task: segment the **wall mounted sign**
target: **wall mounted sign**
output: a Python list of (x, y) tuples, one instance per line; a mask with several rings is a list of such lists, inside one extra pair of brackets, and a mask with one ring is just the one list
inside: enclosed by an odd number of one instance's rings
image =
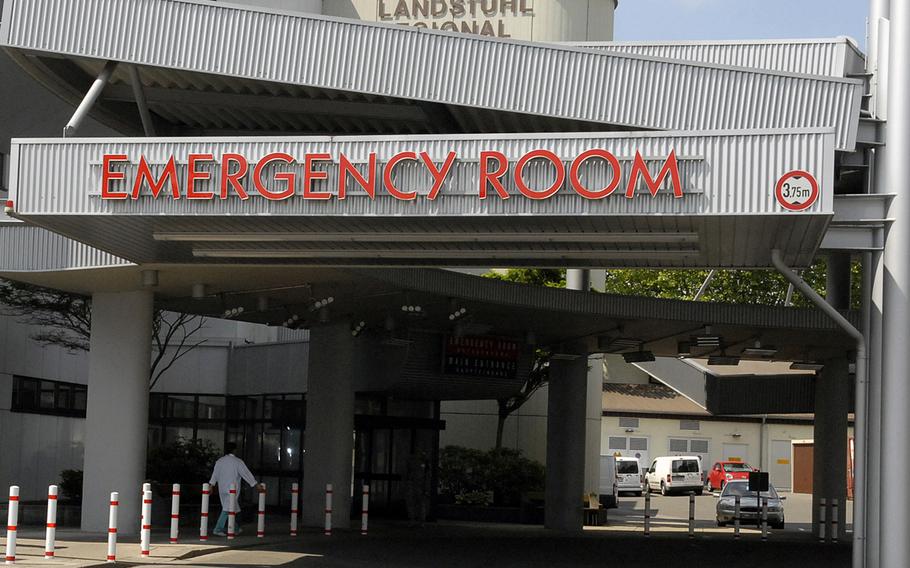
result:
[[(193, 153), (183, 156), (172, 155), (153, 163), (145, 155), (105, 154), (102, 161), (101, 196), (104, 200), (136, 200), (144, 197), (172, 199), (205, 200), (237, 198), (244, 200), (255, 194), (269, 200), (283, 200), (294, 197), (312, 200), (343, 200), (353, 191), (373, 199), (384, 193), (397, 200), (438, 199), (458, 157), (455, 151), (433, 158), (426, 152), (401, 151), (380, 162), (375, 153), (370, 153), (366, 161), (360, 165), (344, 154), (314, 153), (296, 156), (281, 152), (273, 152), (253, 159), (240, 153)], [(605, 149), (587, 149), (568, 161), (549, 150), (539, 149), (526, 152), (513, 163), (503, 152), (482, 151), (477, 162), (477, 197), (482, 200), (491, 197), (505, 200), (519, 195), (532, 200), (546, 200), (566, 187), (585, 199), (599, 200), (618, 192), (630, 199), (645, 191), (655, 198), (663, 186), (677, 199), (684, 196), (675, 149), (657, 160), (661, 164), (655, 173), (639, 151), (633, 158), (620, 158)], [(424, 169), (430, 183), (426, 188), (400, 187), (395, 180), (395, 170), (407, 165)], [(592, 187), (586, 184), (586, 173), (593, 163), (604, 171), (606, 183)], [(531, 169), (546, 171), (546, 181), (539, 175), (527, 175)], [(507, 186), (516, 188), (518, 193), (508, 191)]]
[(819, 195), (818, 181), (809, 173), (798, 169), (785, 174), (778, 180), (775, 190), (775, 195), (779, 204), (790, 211), (801, 211), (810, 207), (817, 199)]
[(521, 351), (521, 345), (514, 341), (492, 337), (459, 337), (449, 336), (446, 341), (445, 347), (443, 373), (451, 375), (474, 376), (511, 379), (516, 376), (518, 361)]

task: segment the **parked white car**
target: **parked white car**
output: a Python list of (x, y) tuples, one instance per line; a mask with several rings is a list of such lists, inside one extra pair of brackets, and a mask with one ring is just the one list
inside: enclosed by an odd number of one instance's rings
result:
[(662, 495), (667, 495), (673, 492), (684, 493), (693, 492), (700, 496), (703, 492), (704, 486), (704, 474), (702, 470), (700, 457), (696, 456), (662, 456), (654, 459), (645, 475), (645, 490), (650, 492), (659, 490)]
[(611, 455), (602, 455), (600, 462), (600, 475), (599, 486), (600, 502), (604, 508), (613, 508), (617, 507), (618, 486), (617, 483), (617, 464), (616, 459)]
[(616, 457), (616, 470), (617, 492), (631, 492), (638, 496), (642, 495), (643, 487), (643, 478), (641, 469), (639, 459), (634, 457)]

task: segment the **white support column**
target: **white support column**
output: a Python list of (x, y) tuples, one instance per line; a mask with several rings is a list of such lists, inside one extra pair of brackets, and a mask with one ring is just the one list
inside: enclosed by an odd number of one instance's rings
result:
[(355, 342), (347, 322), (315, 327), (310, 333), (305, 446), (303, 501), (303, 522), (305, 526), (324, 527), (324, 510), (320, 505), (324, 502), (326, 485), (332, 484), (334, 509), (341, 512), (333, 521), (334, 528), (348, 529), (350, 525), (349, 512), (351, 506), (353, 434), (354, 430), (354, 396)]
[(587, 367), (588, 359), (584, 354), (573, 360), (551, 359), (549, 374), (548, 401), (546, 479), (545, 490), (545, 524), (547, 528), (563, 531), (581, 531), (583, 527), (583, 498), (585, 490), (585, 463)]
[[(85, 531), (102, 532), (107, 531), (109, 518), (108, 502), (111, 490), (120, 490), (124, 498), (120, 505), (120, 514), (122, 519), (138, 519), (140, 515), (140, 500), (135, 489), (141, 486), (144, 480), (148, 426), (148, 393), (153, 307), (153, 294), (149, 291), (97, 293), (93, 295), (89, 367), (89, 377), (85, 432), (83, 499), (81, 527)], [(121, 534), (135, 534), (135, 522), (125, 522)]]
[(82, 101), (63, 130), (63, 137), (73, 137), (84, 119), (89, 113), (112, 76), (117, 65), (117, 61), (107, 61), (96, 79), (90, 87)]
[(598, 493), (600, 478), (601, 426), (603, 411), (602, 395), (603, 391), (603, 355), (599, 354), (588, 357), (588, 365), (586, 389), (586, 415), (585, 454), (585, 493)]
[[(910, 428), (910, 415), (906, 408), (910, 395), (910, 351), (906, 344), (910, 331), (910, 264), (906, 256), (910, 245), (910, 196), (906, 188), (910, 175), (910, 89), (910, 63), (905, 56), (910, 50), (910, 2), (899, 1), (890, 6), (890, 68), (888, 74), (888, 97), (886, 141), (888, 154), (895, 159), (887, 160), (885, 175), (891, 191), (897, 193), (889, 206), (888, 217), (894, 219), (887, 231), (884, 254), (882, 351), (882, 405), (881, 470), (883, 478), (893, 472), (910, 470), (910, 447), (905, 438)], [(905, 513), (910, 507), (910, 496), (905, 492), (888, 491), (887, 496), (882, 495), (880, 524), (881, 566), (910, 566), (910, 519)]]
[[(847, 445), (849, 392), (848, 362), (846, 358), (826, 359), (824, 368), (816, 380), (814, 441), (813, 498), (813, 511), (817, 512), (822, 499), (830, 503), (835, 499), (845, 502), (846, 498)], [(817, 535), (820, 521), (817, 516), (812, 521)], [(842, 525), (845, 521), (844, 511), (842, 507), (839, 521)], [(830, 535), (830, 527), (826, 527), (825, 533)], [(826, 522), (831, 522), (830, 516)]]

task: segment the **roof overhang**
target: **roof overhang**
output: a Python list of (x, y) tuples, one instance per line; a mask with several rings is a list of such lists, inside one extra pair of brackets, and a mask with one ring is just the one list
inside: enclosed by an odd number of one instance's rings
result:
[[(176, 135), (251, 132), (387, 134), (526, 131), (683, 130), (722, 130), (784, 128), (833, 128), (835, 149), (851, 151), (856, 143), (863, 83), (859, 80), (655, 57), (637, 54), (476, 36), (191, 0), (81, 0), (5, 0), (0, 41), (25, 68), (49, 88), (76, 104), (107, 61), (120, 62), (94, 111), (95, 117), (127, 133), (140, 132), (133, 87), (144, 89), (159, 132)], [(131, 66), (138, 70), (140, 86), (131, 82)]]
[[(806, 130), (779, 132), (641, 133), (411, 137), (171, 139), (39, 139), (14, 141), (10, 185), (14, 216), (134, 263), (218, 263), (374, 266), (578, 266), (769, 267), (771, 249), (779, 249), (790, 266), (809, 265), (833, 213), (834, 133)], [(817, 181), (818, 197), (801, 211), (788, 210), (776, 196), (782, 178), (794, 170), (808, 173)], [(372, 198), (347, 169), (345, 197), (340, 200), (339, 177), (343, 159), (367, 179), (374, 155), (376, 187)], [(488, 179), (485, 199), (480, 196), (480, 176), (504, 167), (501, 194)], [(190, 154), (213, 157), (194, 164), (194, 192), (208, 198), (189, 199)], [(248, 162), (247, 174), (235, 177), (248, 199), (227, 178), (242, 167), (236, 156)], [(440, 173), (448, 161), (451, 166), (433, 197), (433, 169)], [(549, 151), (556, 161), (526, 158), (535, 150)], [(295, 194), (269, 199), (290, 186), (287, 176), (294, 176)], [(576, 188), (592, 191), (613, 187), (612, 193), (594, 198)], [(150, 181), (166, 180), (160, 195), (153, 198)], [(480, 160), (484, 152), (501, 153), (506, 161)], [(276, 153), (284, 153), (293, 163), (263, 159)], [(600, 157), (578, 158), (593, 148)], [(153, 180), (139, 175), (145, 163)], [(548, 198), (535, 193), (556, 188)]]

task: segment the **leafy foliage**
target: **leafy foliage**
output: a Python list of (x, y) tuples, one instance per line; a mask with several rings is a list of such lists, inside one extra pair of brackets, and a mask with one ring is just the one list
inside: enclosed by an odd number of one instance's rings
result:
[(62, 471), (60, 475), (61, 479), (59, 486), (59, 490), (62, 498), (77, 504), (82, 503), (83, 474), (82, 470), (68, 469)]
[(493, 494), (492, 504), (499, 506), (519, 506), (522, 494), (530, 492), (543, 491), (545, 470), (542, 464), (524, 457), (519, 450), (502, 448), (483, 451), (457, 446), (447, 446), (440, 451), (439, 480), (440, 495), (445, 500), (455, 502), (482, 505), (488, 500), (479, 496)]
[(208, 481), (215, 462), (221, 454), (211, 441), (200, 439), (190, 440), (179, 437), (175, 442), (154, 448), (149, 451), (147, 457), (146, 472), (147, 478), (169, 492), (172, 483), (179, 483), (183, 492), (189, 495), (195, 495), (202, 484)]

